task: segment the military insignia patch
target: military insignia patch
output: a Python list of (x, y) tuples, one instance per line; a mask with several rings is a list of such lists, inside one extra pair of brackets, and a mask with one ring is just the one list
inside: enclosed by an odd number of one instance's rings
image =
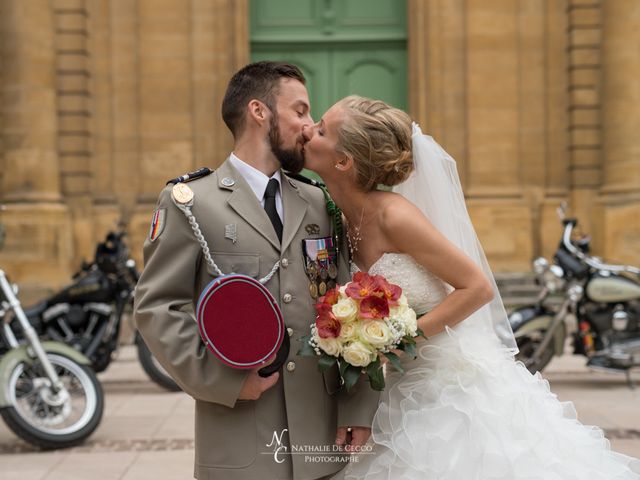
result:
[(225, 238), (229, 239), (235, 244), (237, 240), (237, 228), (236, 224), (229, 224), (225, 225)]
[(164, 229), (166, 222), (166, 208), (162, 208), (154, 211), (152, 218), (150, 230), (149, 234), (149, 238), (151, 242), (155, 241), (162, 233)]
[(319, 235), (320, 233), (320, 229), (319, 225), (315, 224), (307, 224), (305, 227), (305, 231), (310, 235)]

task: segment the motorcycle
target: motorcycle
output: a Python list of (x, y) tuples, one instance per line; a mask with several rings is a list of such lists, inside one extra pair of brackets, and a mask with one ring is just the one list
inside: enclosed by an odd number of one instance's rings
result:
[[(520, 351), (516, 358), (522, 361), (531, 372), (542, 371), (554, 357), (563, 355), (568, 325), (576, 325), (573, 334), (573, 353), (588, 357), (587, 366), (593, 369), (626, 374), (629, 385), (633, 386), (630, 375), (630, 368), (640, 365), (640, 269), (632, 266), (606, 264), (600, 259), (589, 254), (590, 242), (588, 236), (573, 241), (574, 230), (578, 224), (578, 219), (566, 217), (566, 203), (557, 210), (563, 225), (563, 234), (551, 265), (544, 257), (534, 260), (533, 265), (536, 281), (542, 288), (534, 304), (519, 308), (510, 313), (509, 318)], [(550, 300), (554, 294), (562, 294), (563, 300), (559, 307), (552, 309)]]
[[(94, 261), (89, 264), (83, 262), (81, 269), (73, 277), (74, 282), (44, 301), (25, 311), (27, 317), (40, 336), (67, 344), (90, 359), (93, 369), (97, 372), (102, 372), (108, 367), (117, 349), (122, 321), (126, 313), (131, 313), (134, 290), (139, 277), (135, 261), (129, 257), (129, 251), (123, 239), (125, 232), (108, 232), (105, 240), (97, 245)], [(162, 387), (171, 391), (179, 391), (179, 387), (154, 358), (139, 334), (136, 333), (135, 342), (142, 367), (150, 378)]]
[(43, 449), (65, 448), (79, 444), (91, 435), (101, 421), (104, 405), (104, 395), (95, 373), (90, 367), (90, 361), (80, 352), (62, 343), (54, 341), (41, 341), (28, 320), (17, 297), (17, 286), (10, 284), (4, 271), (0, 270), (0, 317), (2, 324), (0, 335), (0, 414), (9, 428), (22, 439)]

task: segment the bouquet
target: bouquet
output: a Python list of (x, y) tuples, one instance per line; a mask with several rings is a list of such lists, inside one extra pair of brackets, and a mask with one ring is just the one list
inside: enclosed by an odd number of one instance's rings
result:
[(372, 389), (380, 391), (385, 387), (381, 358), (386, 358), (398, 371), (403, 372), (400, 359), (394, 350), (402, 350), (406, 355), (416, 356), (416, 336), (425, 336), (418, 327), (416, 313), (407, 305), (407, 300), (399, 286), (390, 283), (382, 276), (358, 272), (353, 275), (352, 281), (343, 286), (337, 286), (318, 299), (315, 307), (317, 312), (315, 323), (311, 325), (311, 334), (301, 339), (303, 345), (298, 354), (304, 356), (319, 356), (318, 368), (322, 371), (327, 370), (337, 363), (342, 379), (347, 390), (351, 389), (358, 379), (361, 373), (367, 373)]

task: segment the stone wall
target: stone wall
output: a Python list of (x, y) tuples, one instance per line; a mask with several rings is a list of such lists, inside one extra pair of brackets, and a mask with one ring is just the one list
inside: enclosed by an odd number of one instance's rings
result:
[[(219, 116), (219, 109), (225, 86), (232, 73), (249, 59), (248, 0), (0, 0), (0, 178), (8, 243), (0, 255), (0, 265), (35, 294), (64, 284), (83, 258), (90, 259), (96, 241), (122, 221), (128, 228), (132, 250), (138, 261), (157, 194), (167, 179), (203, 165), (216, 167), (230, 151), (231, 139)], [(609, 259), (640, 264), (640, 138), (640, 89), (637, 54), (640, 49), (640, 4), (633, 0), (408, 0), (409, 56), (410, 113), (457, 159), (469, 208), (492, 265), (498, 271), (527, 271), (532, 257), (553, 253), (561, 231), (554, 209), (565, 199), (593, 237), (595, 250)]]

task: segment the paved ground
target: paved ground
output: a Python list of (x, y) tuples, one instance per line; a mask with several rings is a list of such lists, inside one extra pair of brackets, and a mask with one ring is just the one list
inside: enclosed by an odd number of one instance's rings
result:
[[(106, 409), (102, 425), (85, 445), (64, 451), (41, 453), (18, 440), (0, 421), (0, 477), (4, 480), (63, 480), (88, 479), (159, 480), (192, 479), (193, 441), (193, 401), (183, 393), (171, 393), (164, 391), (148, 380), (137, 362), (134, 349), (129, 345), (121, 350), (118, 360), (100, 377), (106, 392)], [(640, 390), (630, 390), (622, 376), (591, 372), (585, 369), (583, 358), (567, 356), (553, 360), (546, 375), (561, 400), (573, 400), (582, 423), (596, 424), (604, 428), (614, 449), (640, 458)], [(640, 372), (634, 376), (640, 385)]]

